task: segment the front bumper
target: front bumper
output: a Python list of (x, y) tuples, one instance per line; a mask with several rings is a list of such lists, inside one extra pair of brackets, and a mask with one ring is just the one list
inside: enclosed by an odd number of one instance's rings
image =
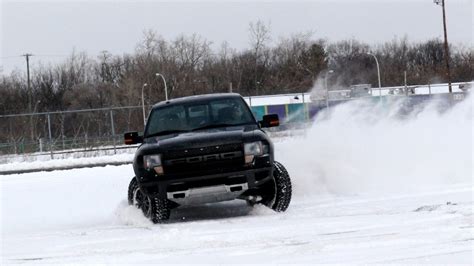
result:
[(273, 168), (268, 166), (267, 167), (246, 169), (246, 170), (215, 174), (182, 178), (166, 178), (166, 176), (156, 177), (146, 180), (139, 180), (140, 187), (144, 193), (151, 197), (155, 197), (164, 199), (166, 198), (175, 202), (181, 205), (199, 204), (211, 202), (216, 202), (235, 199), (248, 190), (257, 187), (271, 179), (273, 172)]

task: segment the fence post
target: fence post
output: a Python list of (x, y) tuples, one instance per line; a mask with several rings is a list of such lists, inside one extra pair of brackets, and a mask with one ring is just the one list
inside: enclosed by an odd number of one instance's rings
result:
[(61, 113), (61, 119), (60, 117), (61, 125), (61, 133), (62, 145), (62, 149), (65, 150), (66, 150), (65, 140), (64, 131), (64, 114)]
[(48, 113), (47, 116), (48, 127), (49, 139), (49, 143), (50, 149), (51, 159), (54, 159), (53, 153), (52, 138), (51, 128), (50, 113)]
[(113, 111), (111, 108), (110, 113), (111, 125), (111, 129), (113, 144), (114, 150), (114, 154), (116, 154), (116, 148), (115, 137), (114, 120), (113, 115)]
[(304, 122), (306, 123), (308, 119), (307, 120), (308, 115), (307, 114), (307, 110), (305, 102), (305, 96), (303, 91), (302, 96), (303, 112), (304, 118)]

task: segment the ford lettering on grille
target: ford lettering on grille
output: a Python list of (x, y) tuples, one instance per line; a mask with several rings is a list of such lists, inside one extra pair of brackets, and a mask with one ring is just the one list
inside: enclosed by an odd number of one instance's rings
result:
[(186, 163), (191, 164), (195, 163), (208, 162), (212, 161), (229, 160), (234, 159), (242, 156), (243, 155), (241, 151), (235, 151), (233, 152), (228, 152), (216, 154), (212, 154), (199, 156), (195, 156), (177, 159), (167, 160), (164, 163), (167, 165), (173, 165)]

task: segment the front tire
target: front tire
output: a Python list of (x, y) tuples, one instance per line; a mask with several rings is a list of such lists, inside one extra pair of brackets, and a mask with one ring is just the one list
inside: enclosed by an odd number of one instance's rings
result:
[(162, 223), (169, 219), (170, 213), (170, 207), (167, 199), (162, 199), (154, 197), (150, 197), (143, 193), (139, 186), (138, 182), (135, 177), (131, 181), (129, 185), (128, 192), (128, 203), (142, 210), (143, 214), (154, 223)]
[(273, 176), (273, 180), (268, 183), (265, 190), (266, 191), (263, 203), (272, 209), (277, 212), (282, 212), (286, 211), (289, 206), (291, 200), (292, 194), (292, 187), (290, 178), (288, 173), (285, 167), (279, 162), (275, 161), (274, 164)]

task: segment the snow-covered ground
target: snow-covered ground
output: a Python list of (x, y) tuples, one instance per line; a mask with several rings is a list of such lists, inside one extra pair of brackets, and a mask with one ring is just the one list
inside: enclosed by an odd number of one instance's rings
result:
[(39, 171), (43, 169), (46, 170), (77, 167), (78, 168), (90, 165), (112, 164), (129, 163), (133, 161), (134, 153), (121, 153), (123, 154), (110, 155), (106, 156), (88, 157), (69, 158), (63, 159), (54, 159), (39, 160), (27, 162), (23, 162), (23, 161), (0, 164), (0, 173), (4, 172), (13, 171), (26, 171), (30, 170)]
[(323, 193), (303, 196), (297, 194), (288, 212), (279, 215), (261, 206), (252, 209), (239, 201), (220, 204), (182, 209), (174, 213), (169, 224), (153, 225), (137, 210), (128, 206), (124, 200), (129, 179), (133, 174), (130, 166), (107, 167), (53, 172), (46, 175), (37, 173), (5, 177), (2, 186), (2, 259), (7, 263), (176, 263), (184, 262), (225, 263), (260, 262), (285, 263), (421, 263), (471, 263), (473, 236), (472, 183), (461, 183), (434, 189), (387, 196), (362, 195), (342, 195)]
[(154, 226), (137, 210), (126, 205), (127, 185), (134, 172), (130, 165), (115, 166), (0, 176), (1, 206), (1, 250), (2, 264), (65, 263), (263, 263), (418, 263), (472, 264), (474, 234), (473, 215), (473, 150), (472, 97), (450, 110), (440, 114), (434, 104), (415, 111), (402, 119), (396, 113), (402, 102), (386, 109), (359, 101), (339, 106), (328, 113), (322, 113), (305, 137), (296, 137), (276, 142), (276, 158), (287, 167), (292, 178), (294, 197), (287, 213), (275, 213), (262, 206), (251, 208), (238, 201), (178, 209), (172, 213), (171, 222)]

